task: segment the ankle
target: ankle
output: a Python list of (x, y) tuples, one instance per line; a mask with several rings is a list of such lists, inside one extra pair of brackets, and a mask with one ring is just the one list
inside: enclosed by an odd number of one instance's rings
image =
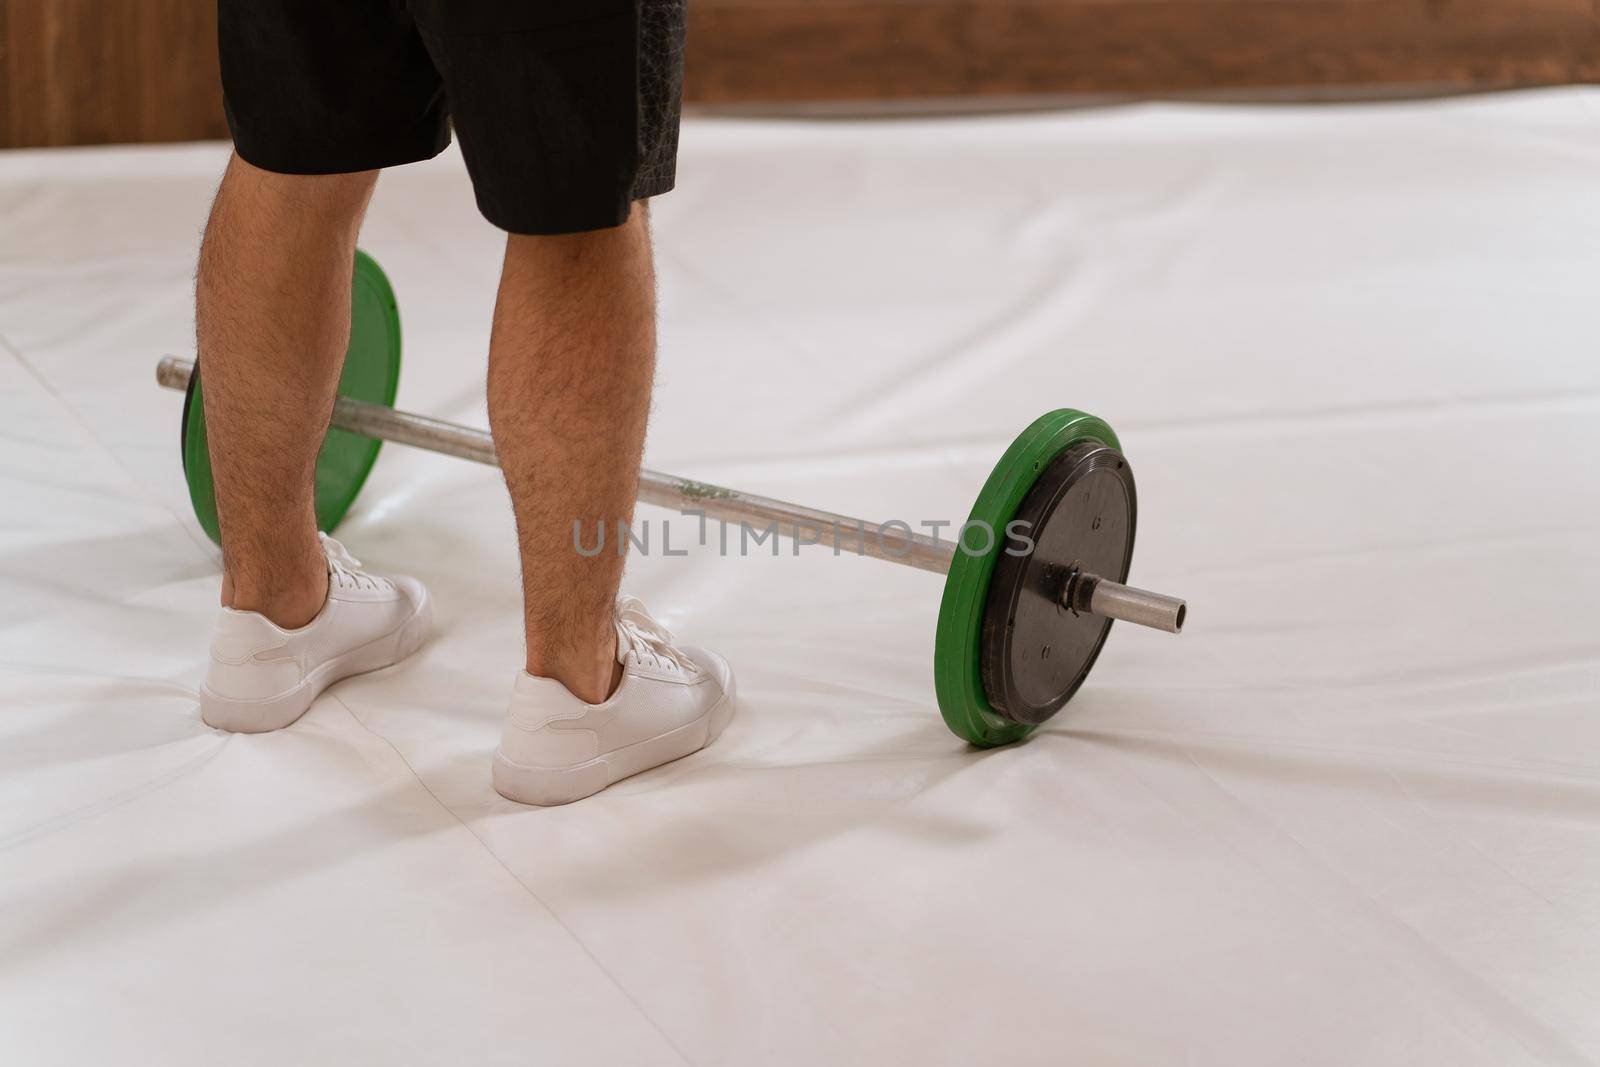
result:
[(288, 587), (265, 589), (246, 586), (232, 581), (226, 574), (223, 579), (222, 606), (235, 610), (260, 613), (282, 629), (297, 629), (310, 623), (321, 611), (326, 602), (328, 594), (328, 578), (326, 570), (322, 569)]
[(621, 679), (622, 671), (615, 654), (615, 641), (613, 637), (609, 647), (576, 656), (569, 649), (557, 656), (541, 651), (530, 650), (526, 665), (527, 673), (535, 677), (548, 678), (559, 682), (576, 698), (590, 705), (604, 703), (615, 691)]

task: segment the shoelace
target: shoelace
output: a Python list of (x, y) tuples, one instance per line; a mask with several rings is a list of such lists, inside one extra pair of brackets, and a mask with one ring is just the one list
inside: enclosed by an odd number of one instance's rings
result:
[(385, 587), (386, 581), (360, 570), (361, 564), (342, 543), (324, 533), (318, 533), (327, 558), (330, 579), (342, 587), (365, 588), (379, 590)]
[(625, 595), (618, 598), (616, 610), (616, 627), (621, 658), (631, 655), (641, 662), (660, 668), (675, 668), (691, 674), (701, 670), (695, 662), (674, 646), (675, 638), (671, 631), (649, 615), (639, 598)]

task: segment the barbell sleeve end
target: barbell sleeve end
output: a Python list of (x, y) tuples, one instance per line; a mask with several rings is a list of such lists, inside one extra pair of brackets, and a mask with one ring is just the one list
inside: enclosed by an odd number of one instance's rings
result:
[(165, 388), (180, 390), (186, 389), (193, 370), (193, 362), (168, 355), (161, 358), (156, 369), (156, 378), (158, 383)]
[(1128, 622), (1170, 633), (1180, 633), (1186, 620), (1187, 604), (1182, 599), (1117, 583), (1089, 573), (1079, 573), (1066, 583), (1061, 596), (1063, 604), (1071, 610)]

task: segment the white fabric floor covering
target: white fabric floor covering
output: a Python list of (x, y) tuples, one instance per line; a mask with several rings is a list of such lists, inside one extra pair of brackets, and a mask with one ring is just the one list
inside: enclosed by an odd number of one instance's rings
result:
[[(1516, 1064), (1600, 1062), (1600, 298), (1600, 90), (1566, 90), (1420, 103), (1316, 107), (1139, 106), (1077, 113), (887, 122), (688, 122), (678, 191), (657, 203), (663, 346), (650, 465), (875, 519), (960, 519), (1008, 440), (1046, 408), (1081, 406), (1119, 429), (1141, 488), (1135, 583), (1187, 596), (1192, 620), (1181, 638), (1119, 626), (1081, 695), (1028, 744), (980, 754), (947, 733), (934, 706), (930, 667), (937, 577), (812, 548), (798, 557), (635, 556), (626, 583), (682, 634), (726, 652), (739, 672), (743, 710), (713, 748), (566, 809), (521, 809), (492, 793), (487, 766), (521, 647), (509, 511), (494, 470), (391, 446), (340, 534), (369, 565), (420, 574), (438, 599), (438, 636), (410, 663), (336, 686), (287, 732), (231, 737), (201, 725), (195, 697), (217, 594), (218, 555), (192, 521), (178, 465), (179, 397), (153, 384), (157, 356), (190, 353), (196, 244), (225, 145), (0, 154), (0, 1061), (7, 1064), (562, 1063)], [(455, 153), (384, 177), (363, 240), (395, 280), (408, 338), (400, 406), (484, 425), (482, 373), (501, 238), (479, 219)]]

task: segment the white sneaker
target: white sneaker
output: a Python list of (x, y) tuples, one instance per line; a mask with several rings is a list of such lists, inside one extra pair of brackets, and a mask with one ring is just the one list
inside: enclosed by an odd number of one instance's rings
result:
[(344, 677), (389, 666), (411, 654), (421, 645), (431, 627), (431, 605), (423, 584), (404, 576), (386, 577), (360, 570), (360, 565), (339, 542), (322, 533), (321, 542), (328, 561), (328, 599), (315, 619), (299, 629), (285, 630), (260, 613), (222, 608), (212, 640), (210, 666), (199, 694), (203, 719), (210, 726), (236, 732), (264, 732), (288, 726), (301, 716), (325, 687)]
[(587, 797), (624, 778), (693, 753), (717, 739), (731, 717), (735, 699), (734, 677), (724, 658), (698, 647), (676, 647), (672, 633), (651, 617), (637, 598), (622, 596), (616, 605), (617, 657), (624, 670), (615, 693), (601, 705), (583, 703), (558, 681), (521, 672), (517, 677), (501, 741), (493, 760), (493, 785), (502, 796), (524, 804), (547, 805), (563, 804)]

